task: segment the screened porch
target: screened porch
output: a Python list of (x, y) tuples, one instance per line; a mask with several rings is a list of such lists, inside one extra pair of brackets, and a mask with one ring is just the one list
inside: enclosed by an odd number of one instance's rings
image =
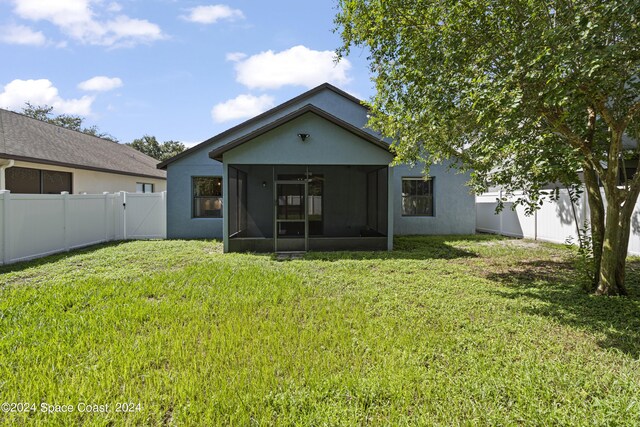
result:
[(229, 251), (282, 252), (340, 250), (385, 250), (388, 246), (389, 214), (388, 209), (388, 166), (383, 165), (253, 165), (229, 164), (226, 184), (227, 234)]

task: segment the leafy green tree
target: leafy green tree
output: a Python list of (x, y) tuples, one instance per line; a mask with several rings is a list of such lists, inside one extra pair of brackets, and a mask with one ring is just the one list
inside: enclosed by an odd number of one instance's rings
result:
[(184, 151), (186, 147), (181, 143), (177, 141), (166, 141), (162, 143), (158, 142), (155, 136), (145, 135), (141, 138), (139, 138), (127, 144), (133, 148), (143, 153), (160, 161), (166, 160)]
[(186, 148), (184, 144), (178, 141), (169, 140), (164, 142), (161, 144), (162, 154), (161, 158), (157, 160), (163, 161), (173, 157), (178, 154), (186, 150)]
[[(545, 198), (544, 184), (578, 185), (582, 174), (590, 209), (595, 262), (594, 291), (599, 294), (625, 294), (625, 264), (632, 214), (640, 189), (640, 173), (626, 177), (626, 166), (638, 167), (640, 126), (640, 2), (631, 0), (338, 0), (339, 10), (334, 22), (344, 41), (338, 56), (347, 54), (354, 45), (367, 49), (377, 92), (371, 103), (371, 126), (397, 141), (394, 146), (398, 162), (423, 160), (428, 164), (454, 157), (458, 168), (471, 171), (471, 183), (477, 192), (486, 191), (489, 185), (502, 186), (507, 193), (525, 189), (526, 198), (518, 199), (532, 210)], [(599, 182), (605, 191), (602, 197)]]
[(100, 131), (98, 127), (94, 125), (87, 128), (83, 127), (84, 120), (81, 116), (64, 114), (58, 115), (53, 115), (53, 107), (48, 105), (40, 106), (33, 105), (29, 102), (26, 102), (26, 106), (22, 108), (22, 114), (35, 119), (73, 130), (116, 142), (119, 142), (112, 135)]

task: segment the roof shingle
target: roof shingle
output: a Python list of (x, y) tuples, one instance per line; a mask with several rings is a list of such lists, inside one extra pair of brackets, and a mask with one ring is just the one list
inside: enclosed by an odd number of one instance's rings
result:
[(20, 160), (121, 174), (166, 179), (166, 172), (156, 168), (158, 161), (128, 146), (69, 129), (64, 128), (19, 114), (8, 110), (0, 109), (0, 158)]

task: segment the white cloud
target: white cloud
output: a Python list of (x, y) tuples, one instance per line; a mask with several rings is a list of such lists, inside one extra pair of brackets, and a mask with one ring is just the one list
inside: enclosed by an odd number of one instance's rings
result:
[(93, 19), (93, 13), (89, 6), (89, 0), (60, 0), (56, 1), (44, 0), (14, 0), (15, 7), (14, 10), (17, 15), (23, 18), (36, 21), (41, 20), (45, 20), (50, 21), (59, 26), (66, 26), (89, 21)]
[(85, 96), (75, 99), (64, 99), (59, 95), (59, 91), (48, 79), (28, 80), (24, 80), (16, 79), (4, 86), (3, 90), (0, 94), (0, 108), (10, 109), (19, 111), (25, 106), (25, 102), (29, 102), (34, 105), (48, 105), (54, 107), (54, 111), (59, 114), (91, 115), (91, 107), (94, 100), (94, 96)]
[(227, 53), (225, 57), (227, 61), (234, 62), (238, 62), (246, 58), (247, 56), (248, 55), (242, 52), (229, 52), (231, 53)]
[(213, 24), (221, 20), (225, 20), (234, 21), (238, 19), (243, 19), (244, 15), (242, 11), (238, 9), (234, 9), (224, 4), (218, 4), (216, 5), (200, 6), (190, 9), (189, 10), (189, 14), (182, 17), (187, 21), (204, 24)]
[(113, 2), (107, 5), (107, 11), (110, 12), (119, 12), (122, 10), (122, 6), (118, 3), (117, 2)]
[(91, 0), (14, 0), (14, 12), (21, 18), (34, 21), (47, 21), (53, 23), (66, 35), (82, 43), (109, 46), (125, 46), (158, 40), (165, 37), (159, 26), (146, 20), (131, 18), (125, 15), (113, 16), (109, 19), (103, 20), (96, 19), (98, 14), (91, 5), (101, 6), (106, 14), (118, 13), (121, 7), (118, 3), (111, 3), (104, 7), (103, 2), (95, 2)]
[(236, 73), (236, 80), (249, 88), (270, 89), (276, 89), (287, 85), (313, 87), (325, 82), (330, 82), (338, 84), (345, 84), (349, 82), (348, 72), (352, 66), (346, 58), (335, 64), (335, 53), (331, 51), (316, 51), (300, 45), (281, 52), (275, 53), (271, 50), (254, 55), (240, 61), (235, 65)]
[(126, 45), (136, 44), (138, 42), (150, 42), (165, 38), (159, 26), (146, 20), (133, 19), (123, 15), (119, 15), (113, 20), (106, 22), (104, 26), (106, 33), (103, 39), (103, 44), (112, 45), (119, 43)]
[(46, 38), (41, 31), (35, 31), (29, 27), (21, 25), (7, 25), (9, 26), (0, 27), (0, 42), (8, 44), (30, 45), (34, 45), (38, 46), (43, 45), (47, 42)]
[(213, 120), (218, 123), (233, 120), (253, 117), (265, 111), (274, 106), (274, 97), (267, 95), (256, 96), (244, 94), (214, 106), (211, 112)]
[(121, 79), (116, 77), (111, 78), (104, 76), (97, 76), (82, 82), (78, 84), (78, 88), (85, 91), (109, 91), (122, 86), (123, 84)]

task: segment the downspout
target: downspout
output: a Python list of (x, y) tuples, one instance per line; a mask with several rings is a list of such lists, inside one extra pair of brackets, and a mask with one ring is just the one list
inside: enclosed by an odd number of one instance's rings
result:
[(8, 160), (4, 159), (6, 160), (0, 160), (0, 190), (6, 190), (6, 185), (5, 170), (14, 166), (15, 162), (13, 159)]

